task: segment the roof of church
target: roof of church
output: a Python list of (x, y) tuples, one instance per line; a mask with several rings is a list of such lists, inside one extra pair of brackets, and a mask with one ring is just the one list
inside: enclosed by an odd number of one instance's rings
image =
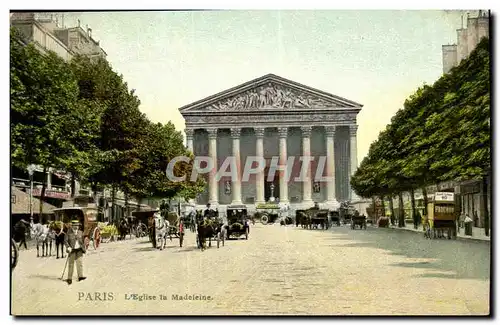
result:
[[(266, 107), (273, 108), (296, 108), (311, 109), (332, 108), (336, 107), (341, 108), (348, 108), (361, 109), (362, 104), (299, 83), (273, 74), (267, 74), (263, 76), (249, 81), (179, 108), (181, 114), (193, 112), (221, 110), (257, 109)], [(263, 97), (259, 100), (258, 95), (275, 98), (269, 98), (267, 104)], [(249, 99), (250, 94), (256, 98)], [(269, 88), (272, 94), (273, 95), (269, 95)]]

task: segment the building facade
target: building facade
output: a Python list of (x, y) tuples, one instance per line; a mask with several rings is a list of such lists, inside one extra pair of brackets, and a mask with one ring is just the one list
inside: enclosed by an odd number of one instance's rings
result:
[(467, 14), (466, 22), (467, 24), (464, 29), (462, 16), (462, 25), (460, 29), (457, 29), (457, 44), (447, 45), (442, 45), (443, 69), (443, 73), (447, 73), (454, 67), (458, 66), (463, 59), (467, 58), (470, 53), (472, 52), (483, 37), (489, 37), (489, 31), (490, 17), (488, 11), (479, 10), (477, 17), (471, 17)]
[(70, 60), (76, 55), (84, 55), (93, 58), (101, 57), (105, 59), (107, 55), (105, 51), (100, 47), (100, 42), (92, 38), (92, 31), (88, 26), (86, 32), (80, 25), (78, 21), (78, 26), (74, 27), (66, 28), (62, 20), (59, 20), (59, 15), (51, 13), (37, 13), (23, 12), (21, 13), (12, 13), (10, 18), (11, 26), (16, 28), (31, 42), (42, 52), (53, 51), (66, 61)]
[[(198, 197), (197, 204), (202, 205), (209, 203), (219, 206), (234, 204), (245, 204), (252, 209), (257, 204), (267, 202), (274, 196), (281, 203), (287, 203), (293, 208), (307, 208), (318, 202), (327, 208), (337, 209), (340, 202), (352, 199), (353, 194), (350, 188), (350, 178), (357, 167), (357, 128), (356, 119), (362, 105), (352, 101), (317, 90), (275, 75), (269, 74), (188, 105), (179, 109), (186, 122), (186, 141), (188, 149), (196, 156), (206, 156), (217, 162), (214, 169), (207, 175), (208, 189)], [(223, 166), (225, 159), (230, 156), (236, 159), (237, 178), (222, 177), (217, 181), (215, 175)], [(265, 165), (260, 171), (242, 180), (242, 171), (251, 167), (248, 157), (263, 158)], [(288, 165), (289, 179), (285, 176), (285, 172), (273, 172), (273, 159), (281, 166)], [(296, 179), (302, 172), (311, 176), (305, 181)], [(323, 176), (331, 176), (329, 180), (317, 178), (319, 172)], [(309, 167), (303, 161), (311, 161)]]

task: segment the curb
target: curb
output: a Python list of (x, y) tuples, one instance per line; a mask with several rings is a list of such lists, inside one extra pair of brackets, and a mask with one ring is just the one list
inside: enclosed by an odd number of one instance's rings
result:
[[(483, 242), (490, 243), (491, 241), (492, 240), (488, 240), (474, 237), (465, 237), (457, 236), (456, 240), (470, 241)], [(373, 228), (381, 229), (398, 230), (410, 232), (423, 234), (423, 231), (417, 230), (419, 231), (411, 230), (413, 229), (403, 228), (394, 227), (382, 228), (375, 227)]]

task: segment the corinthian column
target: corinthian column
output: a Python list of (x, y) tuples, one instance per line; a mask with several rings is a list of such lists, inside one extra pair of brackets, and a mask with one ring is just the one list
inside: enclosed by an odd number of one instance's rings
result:
[(310, 148), (310, 139), (312, 127), (310, 126), (306, 126), (301, 128), (302, 134), (302, 153), (303, 159), (302, 164), (307, 164), (308, 167), (305, 175), (305, 179), (303, 179), (303, 192), (302, 203), (308, 203), (312, 202), (311, 189), (312, 185), (311, 180), (311, 164), (310, 159), (311, 155)]
[(349, 125), (350, 143), (350, 163), (349, 186), (351, 196), (351, 200), (354, 200), (359, 198), (357, 196), (351, 188), (350, 181), (352, 176), (353, 176), (357, 169), (357, 133), (358, 125), (354, 124), (353, 125)]
[(236, 162), (236, 172), (232, 175), (236, 176), (232, 179), (233, 188), (232, 193), (232, 204), (242, 204), (241, 195), (241, 173), (240, 150), (240, 140), (241, 128), (231, 128), (232, 148), (232, 153), (234, 158)]
[(279, 199), (280, 203), (288, 203), (288, 183), (286, 178), (287, 176), (287, 171), (285, 167), (287, 163), (287, 144), (288, 128), (284, 127), (278, 128), (279, 136), (279, 165), (285, 170), (281, 170), (279, 175), (280, 175), (279, 181), (280, 183), (280, 193)]
[(216, 127), (211, 129), (207, 129), (208, 133), (209, 143), (209, 156), (213, 163), (213, 167), (209, 174), (209, 203), (216, 206), (218, 203), (218, 182), (216, 179), (216, 172), (218, 168), (217, 153), (217, 131)]
[(193, 153), (194, 153), (194, 142), (193, 144), (194, 131), (195, 130), (186, 128), (185, 130), (186, 138), (186, 146), (189, 151)]
[[(256, 204), (265, 203), (265, 187), (264, 189), (265, 184), (264, 179), (265, 181), (264, 168), (256, 174)], [(263, 141), (265, 129), (263, 128), (255, 128), (256, 142), (256, 156), (260, 158), (264, 156), (264, 152)]]
[(335, 179), (336, 181), (335, 172), (335, 161), (334, 148), (335, 130), (335, 126), (328, 126), (325, 128), (326, 132), (326, 144), (327, 166), (327, 176), (329, 179), (327, 185), (327, 204), (339, 204), (336, 200), (335, 187)]

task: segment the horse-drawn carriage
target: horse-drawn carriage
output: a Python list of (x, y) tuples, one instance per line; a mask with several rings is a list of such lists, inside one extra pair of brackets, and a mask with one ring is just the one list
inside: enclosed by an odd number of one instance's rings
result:
[(313, 207), (305, 210), (296, 210), (296, 223), (297, 227), (300, 224), (304, 228), (312, 229), (314, 228), (318, 229), (320, 227), (325, 230), (329, 228), (329, 209), (319, 209), (319, 207)]
[(137, 222), (136, 226), (136, 232), (139, 238), (146, 236), (148, 236), (149, 240), (152, 244), (153, 248), (157, 248), (163, 245), (158, 245), (158, 237), (157, 228), (161, 231), (166, 235), (169, 231), (169, 229), (161, 230), (165, 227), (169, 227), (167, 225), (166, 219), (159, 215), (161, 210), (155, 209), (150, 210), (138, 211), (131, 212)]
[(133, 227), (135, 231), (135, 234), (136, 238), (140, 238), (144, 237), (149, 236), (152, 230), (149, 226), (150, 218), (153, 218), (154, 213), (158, 211), (156, 210), (146, 210), (144, 211), (133, 211), (132, 214), (133, 219), (134, 217)]
[(339, 211), (331, 211), (330, 214), (330, 225), (335, 225), (340, 226), (341, 224), (341, 220)]
[(182, 216), (181, 217), (181, 221), (183, 224), (185, 229), (188, 229), (192, 231), (190, 232), (195, 232), (196, 230), (196, 225), (195, 218), (196, 212), (194, 211), (190, 212), (184, 212)]
[(172, 237), (179, 238), (179, 243), (180, 247), (182, 247), (184, 238), (184, 226), (183, 221), (177, 213), (171, 211), (167, 213), (166, 214), (165, 218), (167, 222), (168, 220), (168, 231), (167, 235), (172, 241)]
[(354, 206), (349, 203), (351, 202), (345, 201), (347, 202), (342, 202), (339, 209), (339, 214), (341, 222), (344, 224), (352, 223), (352, 218), (354, 215), (356, 210), (355, 210)]
[(195, 204), (193, 203), (183, 203), (180, 208), (181, 220), (183, 224), (185, 229), (190, 229), (192, 233), (196, 231), (196, 218), (197, 212), (195, 209)]
[(217, 248), (221, 247), (220, 246), (220, 242), (224, 247), (225, 235), (227, 230), (224, 226), (223, 219), (219, 215), (218, 211), (210, 210), (205, 213), (205, 216), (202, 216), (202, 212), (200, 211), (197, 212), (196, 221), (196, 231), (197, 229), (196, 241), (197, 247), (204, 250), (206, 246), (206, 240), (209, 239), (209, 247), (211, 247), (211, 241), (213, 240), (217, 242)]
[(82, 226), (81, 225), (84, 238), (84, 244), (87, 250), (92, 241), (93, 248), (96, 249), (99, 247), (101, 240), (101, 230), (98, 226), (98, 221), (97, 219), (98, 211), (97, 207), (90, 206), (90, 205), (86, 207), (65, 207), (53, 210), (55, 215), (55, 225), (58, 221), (65, 225), (69, 228), (72, 220), (78, 220)]
[(367, 222), (366, 221), (366, 216), (362, 215), (361, 217), (357, 211), (351, 218), (351, 229), (356, 229), (356, 228), (358, 225), (360, 229), (366, 229)]
[(455, 202), (454, 193), (448, 192), (436, 192), (433, 197), (428, 203), (427, 210), (428, 216), (427, 220), (424, 220), (425, 234), (426, 237), (431, 238), (443, 237), (443, 232), (446, 231), (448, 239), (456, 239), (457, 233), (457, 228), (456, 224), (457, 214), (455, 210)]
[(224, 227), (226, 227), (226, 238), (230, 240), (230, 236), (238, 238), (244, 234), (247, 241), (248, 237), (250, 228), (248, 222), (247, 207), (244, 205), (233, 205), (227, 207), (227, 216), (228, 224)]

